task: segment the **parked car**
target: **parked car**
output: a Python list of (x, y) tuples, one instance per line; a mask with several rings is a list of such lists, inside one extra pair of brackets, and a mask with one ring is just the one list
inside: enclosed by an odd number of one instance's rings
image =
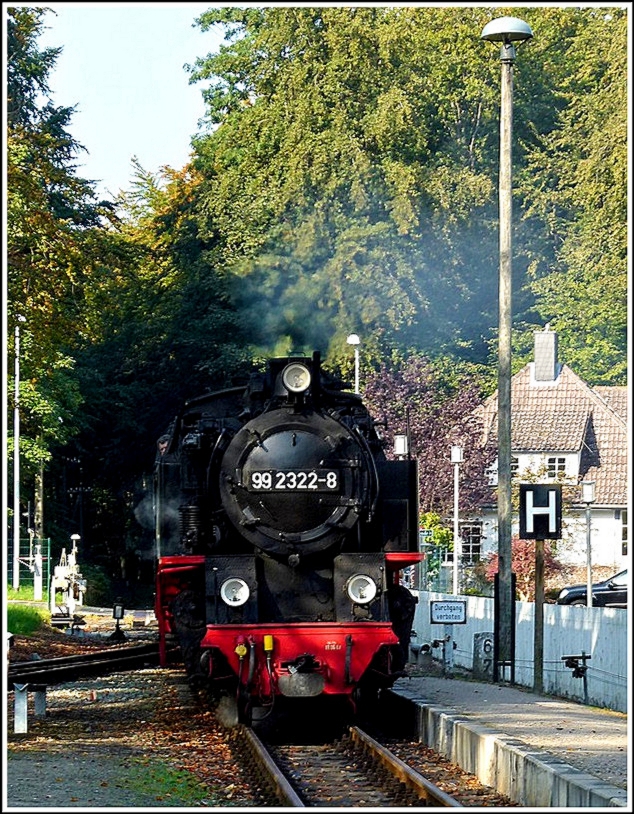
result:
[[(628, 573), (627, 569), (603, 581), (592, 585), (592, 600), (593, 606), (627, 608), (628, 582)], [(559, 594), (556, 603), (562, 605), (587, 605), (587, 584), (565, 587)]]

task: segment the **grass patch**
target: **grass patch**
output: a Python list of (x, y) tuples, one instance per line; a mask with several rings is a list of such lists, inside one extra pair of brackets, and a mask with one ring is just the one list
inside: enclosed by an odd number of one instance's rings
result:
[(48, 611), (33, 607), (10, 604), (7, 608), (7, 624), (9, 632), (15, 635), (30, 635), (40, 629), (48, 622), (50, 617)]
[[(19, 589), (15, 589), (11, 586), (7, 586), (6, 593), (6, 597), (8, 600), (19, 601), (34, 601), (34, 586), (31, 584), (22, 584)], [(37, 601), (48, 602), (48, 590), (43, 586), (42, 595), (42, 599)]]
[(196, 779), (189, 771), (176, 769), (165, 763), (152, 761), (150, 766), (146, 760), (136, 760), (129, 765), (127, 774), (122, 784), (139, 793), (153, 797), (162, 806), (202, 806), (207, 807), (217, 805), (209, 788)]

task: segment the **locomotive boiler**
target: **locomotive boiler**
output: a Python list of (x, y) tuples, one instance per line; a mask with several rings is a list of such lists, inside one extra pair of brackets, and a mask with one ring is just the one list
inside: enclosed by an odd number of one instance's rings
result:
[(404, 673), (416, 600), (398, 579), (402, 569), (418, 562), (418, 480), (415, 460), (387, 460), (376, 424), (359, 396), (345, 390), (345, 384), (322, 371), (319, 355), (270, 359), (265, 372), (253, 374), (247, 385), (200, 396), (188, 402), (158, 443), (154, 482), (157, 566), (156, 583), (156, 613), (159, 624), (161, 664), (166, 665), (174, 643), (192, 682), (207, 687), (215, 697), (233, 705), (239, 720), (250, 721), (282, 701), (287, 704), (303, 699), (349, 698), (353, 707), (364, 697), (372, 698)]

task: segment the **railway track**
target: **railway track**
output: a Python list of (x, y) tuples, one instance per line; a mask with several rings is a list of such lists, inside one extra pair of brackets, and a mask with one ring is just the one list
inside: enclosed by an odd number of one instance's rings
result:
[(325, 744), (296, 745), (264, 744), (251, 729), (240, 726), (238, 736), (251, 755), (252, 770), (270, 790), (279, 804), (290, 807), (463, 807), (455, 799), (418, 773), (357, 727), (351, 727), (347, 735), (338, 741)]
[(131, 670), (147, 665), (158, 664), (159, 657), (158, 644), (154, 643), (145, 644), (100, 650), (85, 654), (22, 662), (16, 662), (9, 665), (7, 676), (9, 690), (16, 684), (22, 685), (27, 683), (52, 685), (75, 680), (82, 677), (100, 675), (109, 672)]

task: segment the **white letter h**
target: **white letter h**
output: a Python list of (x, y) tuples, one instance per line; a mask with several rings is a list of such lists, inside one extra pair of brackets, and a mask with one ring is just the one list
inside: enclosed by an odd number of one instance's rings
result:
[(548, 491), (548, 506), (534, 507), (533, 502), (534, 491), (527, 490), (526, 495), (526, 531), (532, 533), (534, 530), (533, 516), (539, 514), (547, 514), (549, 517), (549, 523), (548, 528), (549, 532), (555, 532), (557, 528), (556, 521), (556, 501), (557, 491)]

